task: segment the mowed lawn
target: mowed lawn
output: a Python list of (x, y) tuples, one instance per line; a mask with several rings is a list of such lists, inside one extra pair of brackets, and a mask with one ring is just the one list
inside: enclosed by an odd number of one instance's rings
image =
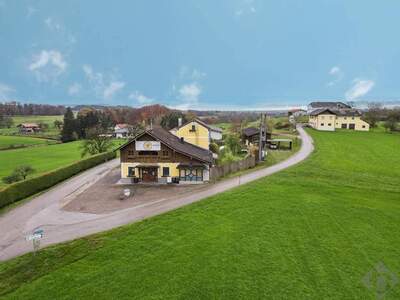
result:
[(57, 142), (53, 140), (51, 140), (31, 137), (27, 136), (28, 137), (20, 136), (1, 136), (0, 134), (0, 150), (8, 148), (12, 146), (16, 147), (21, 146), (25, 146), (42, 145), (53, 144)]
[[(0, 293), (7, 299), (159, 299), (163, 298), (196, 299), (261, 299), (376, 299), (376, 294), (364, 286), (362, 279), (380, 262), (397, 277), (400, 272), (400, 136), (382, 133), (338, 132), (318, 132), (310, 130), (316, 145), (316, 151), (307, 161), (282, 172), (168, 213), (134, 224), (96, 235), (44, 249), (35, 256), (29, 254), (0, 264)], [(391, 289), (387, 286), (386, 299), (400, 299), (400, 282)], [(372, 276), (372, 284), (378, 277)]]
[[(18, 149), (0, 151), (0, 178), (9, 175), (17, 166), (26, 165), (31, 165), (36, 171), (30, 176), (36, 176), (42, 173), (47, 172), (74, 162), (80, 160), (82, 151), (81, 146), (82, 142), (76, 142), (38, 147), (33, 147)], [(6, 186), (3, 182), (0, 182), (0, 188)]]

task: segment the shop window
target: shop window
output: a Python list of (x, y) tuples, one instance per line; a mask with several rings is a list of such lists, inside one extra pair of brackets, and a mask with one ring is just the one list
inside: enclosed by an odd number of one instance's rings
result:
[(181, 169), (180, 172), (180, 180), (185, 181), (203, 181), (203, 169), (199, 169), (195, 168), (196, 169)]
[(134, 177), (135, 175), (135, 167), (128, 167), (128, 177)]
[(163, 176), (164, 177), (168, 177), (170, 173), (169, 167), (163, 167), (163, 171), (162, 169), (163, 173), (162, 172)]

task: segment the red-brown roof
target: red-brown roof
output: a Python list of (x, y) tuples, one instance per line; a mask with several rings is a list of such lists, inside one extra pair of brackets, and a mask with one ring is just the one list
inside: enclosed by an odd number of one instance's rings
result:
[(17, 127), (32, 128), (38, 128), (39, 126), (38, 124), (34, 123), (22, 123), (17, 126)]

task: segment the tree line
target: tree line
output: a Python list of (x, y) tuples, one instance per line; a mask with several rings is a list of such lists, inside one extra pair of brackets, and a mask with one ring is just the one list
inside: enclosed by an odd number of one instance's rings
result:
[(396, 131), (400, 131), (400, 125), (399, 127), (400, 119), (400, 108), (392, 108), (394, 109), (384, 108), (380, 103), (370, 103), (368, 109), (364, 115), (364, 120), (369, 123), (372, 128), (377, 127), (379, 123), (383, 123), (383, 127), (388, 131), (392, 132)]
[(35, 104), (23, 104), (16, 102), (8, 102), (4, 103), (0, 103), (0, 115), (13, 116), (22, 116), (27, 115), (25, 116), (38, 115), (60, 115), (64, 114), (66, 109), (65, 106), (59, 105)]

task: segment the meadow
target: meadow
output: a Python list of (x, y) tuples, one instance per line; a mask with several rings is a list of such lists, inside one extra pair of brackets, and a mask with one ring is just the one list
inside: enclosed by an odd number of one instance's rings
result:
[[(28, 177), (39, 176), (44, 173), (67, 165), (82, 159), (81, 155), (82, 151), (82, 140), (68, 143), (48, 145), (39, 147), (33, 147), (18, 149), (0, 151), (0, 179), (12, 173), (15, 168), (22, 165), (29, 165), (34, 168), (35, 172)], [(115, 139), (113, 142), (113, 147), (114, 149), (126, 141), (122, 139)], [(7, 185), (0, 180), (0, 189)], [(2, 138), (0, 135), (0, 143)]]
[[(207, 299), (214, 298), (237, 299), (243, 298), (306, 299), (376, 299), (375, 290), (369, 290), (362, 280), (380, 262), (395, 275), (400, 273), (400, 135), (369, 132), (320, 132), (309, 130), (315, 141), (316, 151), (305, 162), (274, 175), (165, 214), (113, 230), (44, 249), (34, 255), (28, 254), (0, 264), (0, 294), (5, 299), (72, 299), (95, 298), (99, 299), (122, 298), (153, 299), (165, 298)], [(400, 295), (400, 284), (386, 290), (386, 299), (398, 299)]]
[(0, 150), (11, 148), (26, 147), (41, 145), (47, 145), (56, 143), (56, 141), (47, 139), (37, 138), (26, 136), (4, 136), (0, 135)]
[(14, 135), (19, 134), (19, 129), (17, 126), (22, 123), (38, 123), (36, 124), (42, 123), (48, 125), (48, 129), (43, 132), (39, 133), (41, 137), (42, 136), (47, 136), (53, 138), (57, 138), (60, 132), (60, 130), (53, 125), (55, 120), (63, 121), (63, 115), (56, 115), (54, 116), (16, 116), (12, 117), (13, 121), (13, 125), (9, 128), (0, 128), (0, 135)]

